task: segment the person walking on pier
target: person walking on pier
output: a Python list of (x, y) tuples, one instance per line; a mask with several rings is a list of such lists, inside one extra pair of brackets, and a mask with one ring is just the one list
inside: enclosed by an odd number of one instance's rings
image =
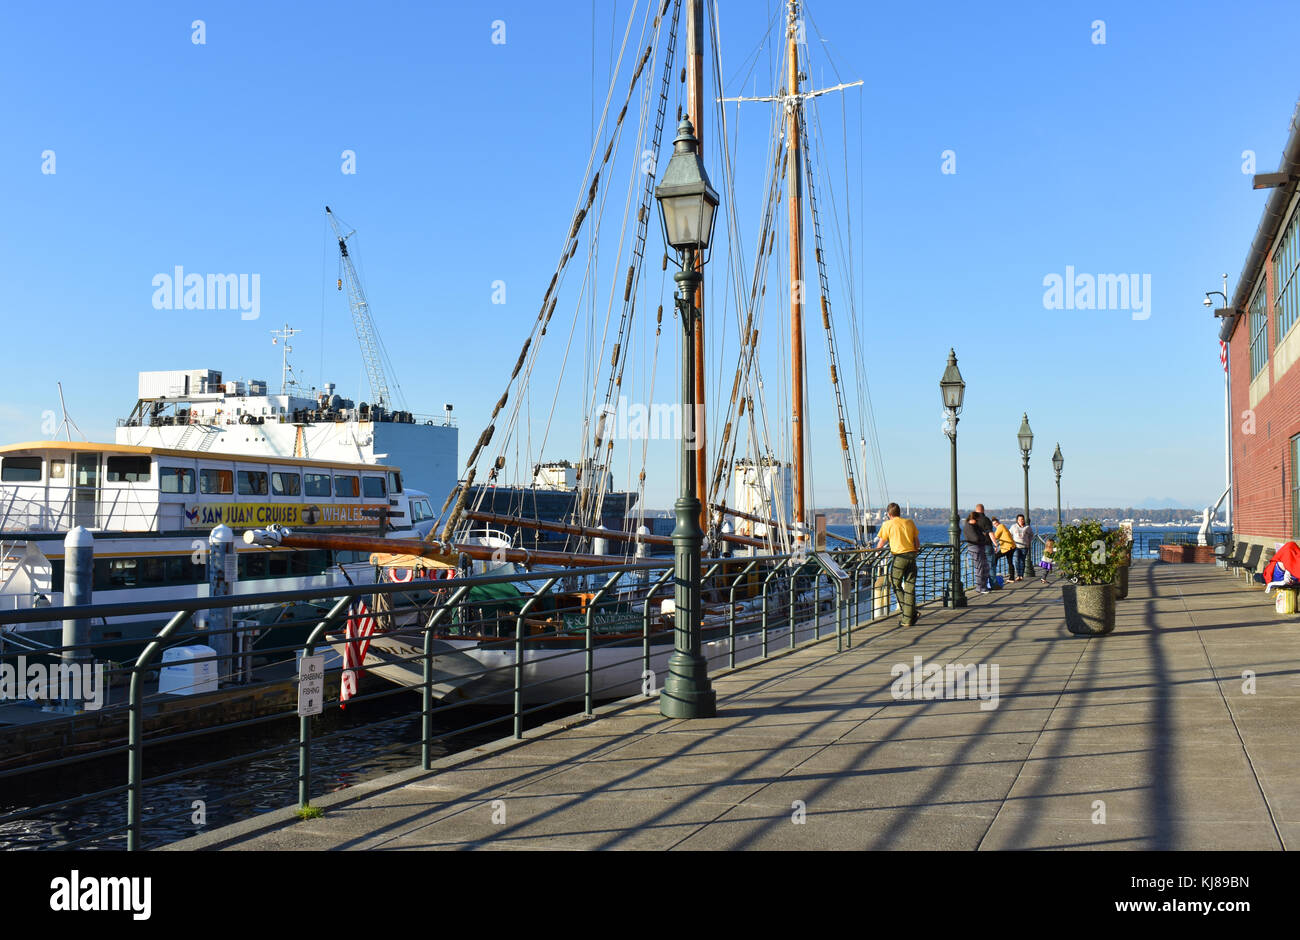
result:
[(963, 528), (963, 538), (967, 545), (967, 549), (973, 563), (975, 572), (975, 581), (978, 595), (988, 593), (989, 573), (989, 565), (986, 550), (986, 538), (978, 522), (980, 515), (977, 511), (972, 511), (968, 516)]
[(1015, 542), (1015, 562), (1016, 572), (1015, 581), (1024, 580), (1026, 558), (1032, 543), (1033, 533), (1032, 529), (1027, 523), (1024, 514), (1018, 514), (1015, 523), (1009, 528)]
[(1007, 527), (995, 517), (991, 520), (994, 526), (993, 537), (995, 541), (997, 554), (993, 569), (993, 574), (996, 579), (1000, 562), (1005, 558), (1007, 570), (1006, 583), (1011, 583), (1016, 579), (1013, 567), (1013, 555), (1016, 547), (1013, 535)]
[(888, 520), (881, 526), (876, 544), (877, 549), (889, 545), (892, 557), (890, 572), (890, 581), (896, 596), (900, 613), (899, 626), (910, 626), (917, 621), (916, 596), (917, 567), (916, 560), (920, 546), (919, 534), (913, 519), (901, 517), (901, 510), (897, 502), (891, 502), (887, 508)]

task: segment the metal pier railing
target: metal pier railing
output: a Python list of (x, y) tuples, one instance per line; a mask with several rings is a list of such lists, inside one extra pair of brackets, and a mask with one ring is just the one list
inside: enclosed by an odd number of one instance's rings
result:
[[(23, 833), (45, 826), (52, 814), (66, 821), (94, 809), (96, 821), (58, 838), (33, 840), (46, 846), (151, 848), (175, 838), (176, 823), (192, 813), (189, 802), (153, 810), (149, 795), (165, 785), (251, 766), (277, 767), (275, 780), (205, 804), (208, 814), (269, 795), (294, 781), (302, 808), (327, 785), (313, 769), (313, 758), (334, 743), (365, 730), (382, 741), (352, 762), (356, 765), (419, 748), (415, 766), (430, 770), (439, 748), (452, 738), (495, 729), (520, 739), (528, 722), (561, 707), (589, 714), (602, 698), (658, 693), (657, 659), (671, 650), (673, 623), (654, 608), (671, 595), (671, 558), (598, 568), (337, 587), (209, 598), (0, 612), (0, 664), (37, 663), (50, 668), (74, 661), (100, 667), (113, 695), (95, 712), (70, 702), (65, 715), (44, 715), (30, 708), (29, 726), (56, 719), (72, 739), (92, 724), (101, 736), (93, 746), (71, 747), (56, 758), (32, 759), (0, 753), (0, 846), (24, 845)], [(895, 611), (887, 550), (852, 549), (830, 552), (848, 579), (833, 582), (813, 557), (772, 556), (707, 559), (703, 567), (704, 634), (711, 671), (760, 660), (806, 642), (834, 638), (838, 650), (853, 642), (853, 633)], [(363, 640), (346, 638), (343, 630), (359, 599), (369, 606), (384, 656), (367, 662), (366, 671), (405, 676), (404, 684), (367, 683), (346, 705), (360, 718), (364, 703), (384, 703), (383, 718), (336, 728), (323, 720), (341, 708), (337, 697), (326, 696), (323, 717), (299, 717), (293, 695), (286, 693), (268, 711), (225, 714), (224, 697), (278, 685), (283, 692), (296, 678), (295, 657)], [(195, 613), (216, 608), (282, 605), (287, 613), (309, 605), (322, 613), (280, 620), (250, 635), (246, 621), (229, 628), (235, 653), (188, 659), (187, 666), (214, 663), (222, 687), (193, 721), (167, 718), (184, 698), (156, 690), (165, 651), (171, 645), (205, 644), (217, 635), (196, 628)], [(103, 620), (126, 614), (171, 617), (154, 637), (104, 639), (76, 647), (23, 640), (33, 625), (56, 629), (63, 620)], [(917, 604), (940, 601), (950, 578), (952, 551), (948, 545), (925, 545), (918, 554)], [(297, 734), (243, 751), (232, 732), (271, 732), (297, 716)], [(69, 796), (70, 781), (106, 778), (118, 779)], [(521, 588), (519, 603), (503, 603), (501, 584)], [(418, 739), (396, 733), (396, 726), (417, 718)], [(555, 596), (583, 598), (574, 610), (556, 609)]]

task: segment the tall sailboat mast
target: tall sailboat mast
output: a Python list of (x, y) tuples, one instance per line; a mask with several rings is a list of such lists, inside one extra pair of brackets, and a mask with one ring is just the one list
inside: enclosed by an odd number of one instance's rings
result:
[(792, 372), (791, 398), (792, 404), (793, 498), (792, 521), (796, 542), (804, 541), (805, 503), (805, 442), (804, 409), (805, 392), (803, 308), (804, 293), (802, 227), (802, 166), (800, 118), (800, 81), (798, 55), (798, 0), (789, 0), (787, 25), (788, 77), (786, 104), (787, 185), (788, 193), (791, 345), (790, 349)]
[[(696, 291), (695, 304), (701, 319), (694, 332), (695, 399), (697, 403), (696, 414), (685, 418), (693, 423), (695, 451), (697, 494), (701, 507), (700, 526), (705, 533), (709, 532), (708, 459), (706, 432), (706, 399), (704, 306), (703, 281)], [(703, 0), (687, 0), (687, 112), (694, 125), (698, 153), (704, 154), (703, 41)], [(702, 258), (697, 254), (697, 269), (702, 268)]]

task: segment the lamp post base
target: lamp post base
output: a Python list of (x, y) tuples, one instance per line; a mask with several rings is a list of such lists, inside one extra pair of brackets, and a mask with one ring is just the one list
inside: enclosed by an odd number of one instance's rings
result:
[(959, 582), (954, 588), (952, 585), (946, 586), (943, 597), (943, 606), (946, 608), (964, 608), (968, 606), (967, 599), (963, 587)]
[(670, 657), (668, 665), (669, 674), (664, 683), (660, 698), (660, 710), (662, 715), (669, 718), (687, 719), (716, 717), (716, 692), (712, 687), (707, 675), (707, 664), (703, 657), (676, 651)]

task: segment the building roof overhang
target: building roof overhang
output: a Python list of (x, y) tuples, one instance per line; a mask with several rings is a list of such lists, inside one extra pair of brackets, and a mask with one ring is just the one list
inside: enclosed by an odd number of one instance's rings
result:
[(1297, 190), (1297, 181), (1300, 177), (1300, 100), (1291, 119), (1289, 135), (1277, 173), (1285, 176), (1289, 181), (1272, 190), (1253, 239), (1229, 307), (1234, 313), (1224, 318), (1219, 335), (1224, 342), (1230, 341), (1238, 323), (1247, 308), (1259, 276), (1284, 220), (1286, 210)]

